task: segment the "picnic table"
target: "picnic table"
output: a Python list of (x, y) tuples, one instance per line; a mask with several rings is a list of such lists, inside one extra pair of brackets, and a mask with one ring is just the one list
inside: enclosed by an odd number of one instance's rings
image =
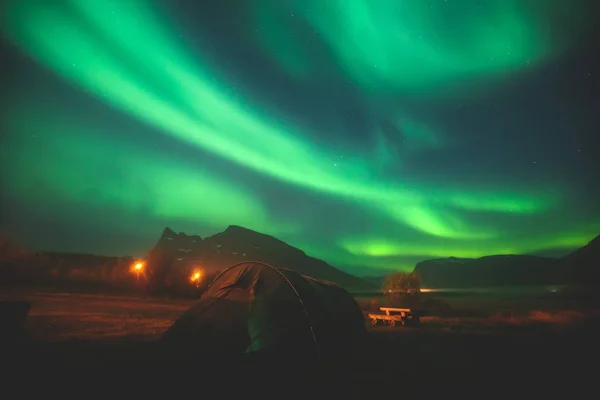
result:
[(380, 311), (384, 312), (384, 314), (380, 314), (370, 313), (368, 314), (371, 321), (374, 326), (378, 325), (401, 326), (416, 326), (420, 324), (420, 318), (424, 313), (422, 311), (414, 310), (407, 308), (380, 307)]

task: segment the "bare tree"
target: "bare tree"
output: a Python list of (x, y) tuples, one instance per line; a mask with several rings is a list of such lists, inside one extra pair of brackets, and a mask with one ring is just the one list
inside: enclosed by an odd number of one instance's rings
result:
[(411, 294), (420, 292), (421, 286), (421, 280), (419, 275), (414, 272), (409, 273), (405, 272), (397, 272), (389, 275), (385, 277), (383, 286), (382, 290), (386, 293), (392, 294), (396, 293), (401, 294)]

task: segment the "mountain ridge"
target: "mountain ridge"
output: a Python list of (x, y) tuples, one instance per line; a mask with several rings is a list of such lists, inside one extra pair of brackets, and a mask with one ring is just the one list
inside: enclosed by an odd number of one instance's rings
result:
[(165, 227), (160, 237), (150, 252), (148, 258), (148, 266), (150, 270), (155, 271), (167, 269), (175, 271), (180, 270), (188, 270), (194, 266), (202, 269), (209, 274), (214, 274), (240, 262), (249, 261), (260, 261), (277, 267), (291, 269), (301, 274), (334, 282), (350, 290), (372, 290), (377, 289), (375, 285), (334, 267), (323, 260), (307, 255), (304, 251), (289, 244), (273, 236), (236, 225), (229, 225), (224, 231), (202, 238), (198, 235), (188, 235), (182, 232), (177, 233), (169, 227)]
[[(295, 270), (302, 274), (333, 281), (353, 289), (371, 291), (379, 289), (384, 277), (374, 273), (359, 277), (345, 272), (275, 237), (236, 225), (229, 225), (225, 230), (203, 238), (199, 235), (188, 235), (182, 232), (178, 233), (169, 227), (164, 228), (158, 240), (150, 251), (149, 256), (161, 252), (168, 262), (185, 266), (183, 260), (188, 259), (214, 272), (244, 261), (262, 261), (276, 266)], [(575, 284), (600, 285), (600, 234), (585, 245), (561, 257), (552, 257), (532, 255), (489, 255), (478, 258), (463, 258), (451, 257), (423, 260), (415, 265), (414, 269), (421, 277), (424, 288), (461, 288), (478, 287)], [(33, 251), (18, 246), (4, 237), (0, 237), (0, 246), (3, 250), (0, 262), (4, 265), (29, 260), (66, 269), (88, 268), (91, 272), (96, 269), (117, 267), (133, 262), (133, 257), (89, 254), (83, 252)], [(185, 281), (188, 275), (182, 275)]]
[(575, 284), (592, 285), (600, 285), (600, 234), (587, 244), (565, 256), (556, 258), (531, 255), (490, 255), (477, 258), (464, 258), (450, 257), (425, 260), (416, 264), (414, 271), (420, 275), (423, 287), (430, 288), (460, 288), (506, 286), (549, 285)]

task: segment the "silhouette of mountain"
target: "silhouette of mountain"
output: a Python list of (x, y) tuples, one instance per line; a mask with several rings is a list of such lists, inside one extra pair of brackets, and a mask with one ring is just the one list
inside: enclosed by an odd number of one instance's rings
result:
[(554, 284), (565, 283), (566, 273), (560, 260), (551, 258), (526, 255), (493, 255), (476, 259), (451, 257), (424, 261), (417, 264), (414, 271), (421, 277), (423, 287), (430, 288), (456, 288), (506, 286), (516, 286)]
[(133, 264), (133, 258), (128, 256), (123, 257), (95, 255), (90, 254), (57, 252), (44, 251), (36, 253), (37, 258), (43, 258), (44, 262), (48, 265), (58, 266), (67, 269), (83, 268), (93, 270), (106, 266), (129, 265)]
[(589, 284), (596, 285), (600, 284), (600, 235), (585, 246), (562, 258), (543, 257), (528, 255), (492, 255), (476, 259), (451, 257), (422, 261), (415, 266), (415, 271), (421, 276), (423, 288), (459, 288), (505, 286), (547, 285), (558, 284)]
[(11, 263), (17, 260), (30, 256), (31, 252), (7, 238), (1, 235), (0, 236), (0, 264)]
[(376, 286), (377, 288), (381, 288), (383, 285), (385, 277), (384, 275), (380, 276), (361, 276), (360, 278)]
[(350, 290), (372, 290), (376, 287), (370, 283), (335, 268), (324, 261), (307, 255), (303, 251), (288, 244), (272, 236), (264, 234), (239, 226), (231, 225), (224, 231), (203, 239), (199, 236), (195, 235), (190, 236), (183, 233), (176, 233), (170, 228), (165, 228), (159, 240), (149, 254), (148, 268), (152, 271), (159, 271), (158, 263), (170, 264), (169, 268), (184, 270), (189, 270), (192, 265), (198, 266), (208, 274), (212, 274), (244, 261), (261, 261), (279, 267), (291, 269), (301, 274), (334, 282)]
[(567, 268), (571, 271), (573, 280), (578, 282), (587, 283), (600, 284), (600, 234), (586, 245), (576, 250), (563, 258), (563, 260)]

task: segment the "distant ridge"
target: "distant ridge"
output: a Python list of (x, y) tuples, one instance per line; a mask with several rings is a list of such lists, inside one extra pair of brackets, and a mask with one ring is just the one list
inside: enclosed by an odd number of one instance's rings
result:
[(366, 281), (337, 269), (324, 261), (307, 255), (303, 251), (288, 244), (272, 236), (254, 231), (237, 225), (230, 225), (224, 231), (203, 239), (197, 235), (187, 235), (183, 233), (177, 233), (169, 227), (165, 228), (156, 244), (149, 254), (149, 269), (153, 268), (153, 259), (159, 259), (164, 263), (167, 258), (173, 269), (189, 269), (191, 265), (198, 265), (211, 274), (220, 271), (237, 263), (245, 261), (261, 261), (278, 267), (291, 269), (301, 274), (334, 282), (350, 290), (374, 290), (376, 286)]
[(475, 259), (451, 257), (427, 260), (416, 264), (414, 271), (421, 276), (423, 288), (459, 288), (509, 286), (560, 285), (567, 284), (600, 285), (600, 236), (597, 236), (585, 246), (562, 258), (556, 258), (527, 255), (491, 255)]
[(576, 281), (579, 280), (585, 282), (593, 282), (597, 284), (600, 282), (600, 234), (586, 245), (576, 250), (563, 258), (566, 265), (572, 273), (572, 279)]

